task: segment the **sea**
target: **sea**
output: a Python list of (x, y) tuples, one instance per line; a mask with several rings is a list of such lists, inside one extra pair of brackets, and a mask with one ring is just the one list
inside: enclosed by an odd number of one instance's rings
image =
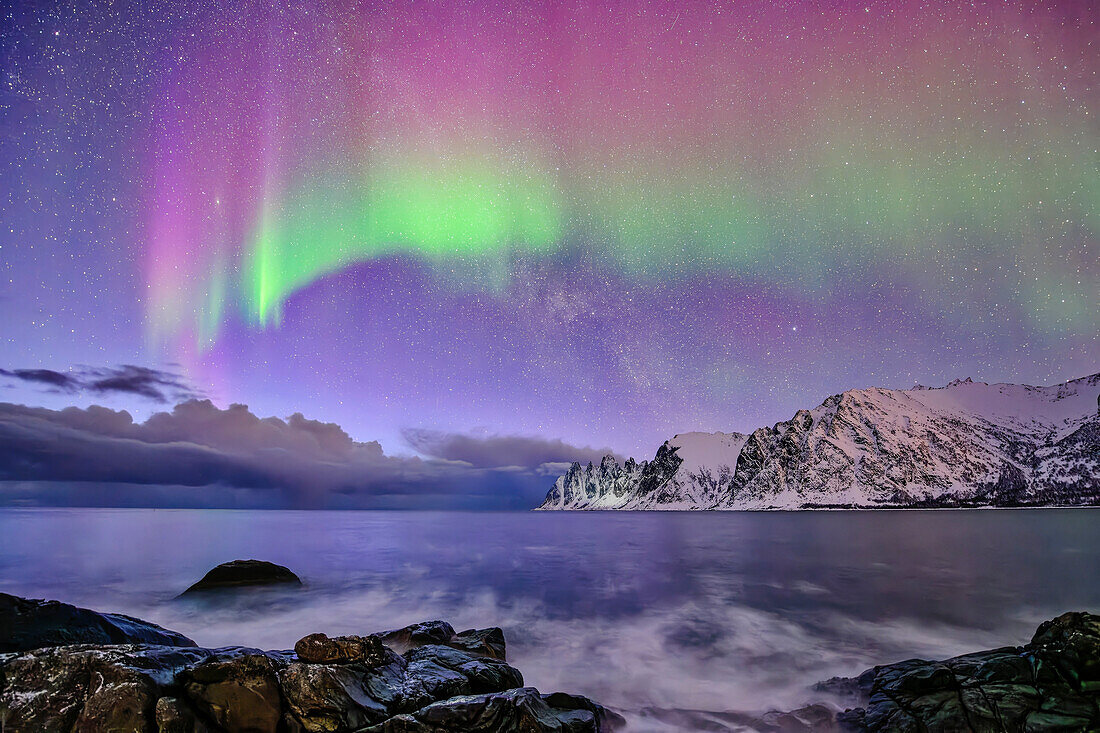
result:
[[(0, 508), (0, 591), (27, 597), (55, 599), (99, 610), (130, 614), (184, 633), (205, 647), (240, 645), (285, 650), (306, 633), (365, 634), (432, 619), (448, 620), (457, 630), (500, 625), (507, 637), (509, 661), (539, 690), (584, 694), (625, 713), (635, 731), (662, 730), (647, 711), (673, 709), (763, 713), (818, 702), (839, 705), (814, 685), (833, 676), (854, 676), (870, 666), (916, 657), (935, 658), (1027, 642), (1040, 622), (1070, 610), (1100, 611), (1100, 510), (1069, 509), (783, 512), (516, 512), (278, 511)], [(302, 578), (303, 588), (249, 589), (210, 600), (178, 599), (180, 593), (218, 563), (251, 557), (286, 565)]]

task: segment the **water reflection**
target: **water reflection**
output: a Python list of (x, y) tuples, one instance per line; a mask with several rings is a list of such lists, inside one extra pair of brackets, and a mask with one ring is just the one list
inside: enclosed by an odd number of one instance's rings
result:
[[(502, 625), (509, 639), (510, 657), (537, 687), (576, 691), (629, 710), (649, 706), (755, 710), (799, 706), (813, 697), (810, 684), (833, 675), (857, 673), (871, 664), (913, 656), (942, 656), (1027, 640), (1038, 621), (1066, 610), (1100, 608), (1100, 512), (1084, 510), (672, 514), (500, 514), (356, 512), (339, 513), (154, 510), (0, 510), (0, 590), (134, 614), (186, 633), (205, 645), (239, 643), (285, 649), (306, 632), (361, 633), (430, 618), (446, 618), (457, 626)], [(212, 606), (202, 601), (172, 601), (174, 596), (220, 561), (252, 557), (287, 565), (307, 583), (301, 591), (254, 591)]]

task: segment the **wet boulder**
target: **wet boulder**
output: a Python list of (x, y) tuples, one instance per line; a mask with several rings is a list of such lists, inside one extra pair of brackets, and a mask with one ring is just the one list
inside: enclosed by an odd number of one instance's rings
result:
[(318, 664), (342, 664), (356, 662), (370, 667), (377, 666), (388, 660), (388, 650), (377, 635), (329, 637), (322, 633), (314, 633), (300, 639), (295, 645), (294, 650), (299, 659), (304, 662)]
[(180, 682), (187, 700), (204, 718), (215, 722), (219, 729), (231, 733), (259, 733), (263, 731), (274, 731), (282, 718), (282, 702), (277, 674), (278, 670), (288, 662), (286, 656), (273, 652), (264, 652), (251, 648), (233, 647), (211, 650), (211, 657), (181, 674)]
[[(400, 640), (413, 646), (400, 655), (375, 636), (331, 637), (316, 633), (300, 639), (294, 652), (268, 652), (242, 647), (212, 649), (154, 644), (63, 645), (0, 654), (0, 725), (6, 733), (132, 731), (151, 733), (350, 733), (368, 730), (457, 731), (596, 733), (614, 729), (618, 717), (588, 699), (559, 693), (545, 696), (524, 686), (521, 673), (494, 654), (503, 657), (503, 633), (498, 629), (471, 630), (458, 635), (445, 622), (431, 622), (400, 630)], [(0, 626), (0, 640), (8, 630)]]
[(411, 649), (430, 644), (446, 644), (455, 634), (453, 627), (445, 621), (436, 620), (413, 624), (400, 629), (381, 632), (378, 635), (385, 645), (397, 652), (402, 654)]
[(385, 644), (399, 653), (403, 653), (427, 645), (445, 645), (481, 656), (502, 660), (506, 659), (506, 644), (503, 632), (498, 626), (481, 629), (471, 629), (456, 633), (449, 623), (437, 620), (410, 625), (400, 629), (382, 632), (378, 634)]
[(501, 669), (491, 670), (476, 666), (479, 658), (464, 652), (440, 645), (427, 645), (405, 653), (406, 666), (399, 690), (399, 700), (394, 709), (398, 712), (410, 712), (438, 700), (454, 696), (506, 689), (518, 680), (522, 685), (522, 676), (513, 668), (500, 661)]
[(751, 731), (758, 733), (838, 733), (840, 729), (833, 708), (820, 704), (813, 704), (789, 712), (771, 711), (761, 714), (739, 711), (714, 711), (687, 709), (647, 707), (638, 712), (642, 720), (656, 722), (661, 730), (706, 731), (713, 733), (747, 733)]
[(606, 710), (602, 716), (589, 707), (600, 708), (583, 697), (565, 696), (570, 707), (557, 707), (533, 688), (527, 687), (493, 693), (455, 697), (434, 703), (414, 712), (393, 717), (380, 725), (367, 729), (367, 733), (490, 733), (498, 731), (520, 731), (524, 733), (595, 733), (617, 730), (623, 721), (620, 717)]
[(1100, 728), (1100, 616), (1078, 612), (1068, 613), (1041, 625), (1029, 644), (974, 653), (940, 661), (911, 660), (873, 668), (862, 674), (854, 686), (864, 694), (863, 705), (836, 716), (843, 729), (868, 732), (889, 731), (1007, 730), (1085, 731)]
[(358, 664), (322, 665), (297, 662), (290, 664), (279, 673), (279, 684), (290, 711), (290, 716), (304, 731), (315, 732), (354, 731), (386, 720), (394, 698), (393, 694), (377, 693), (388, 689), (385, 685), (380, 689), (371, 685), (371, 674)]
[(501, 660), (506, 658), (505, 649), (506, 645), (503, 631), (498, 626), (484, 629), (472, 629), (456, 633), (446, 645), (459, 649), (490, 658)]
[(1065, 678), (1076, 680), (1082, 688), (1100, 691), (1100, 616), (1082, 612), (1070, 612), (1040, 624), (1029, 645), (1034, 654), (1060, 670)]
[[(434, 698), (442, 697), (436, 689), (444, 689), (451, 695), (475, 694), (500, 691), (523, 686), (523, 678), (519, 670), (498, 659), (485, 657), (444, 645), (428, 645), (407, 652), (404, 656), (408, 662), (407, 677), (429, 690)], [(457, 686), (452, 688), (447, 687), (450, 680), (457, 680)]]
[(20, 652), (39, 648), (72, 644), (156, 644), (172, 646), (195, 647), (195, 642), (185, 636), (152, 623), (120, 614), (102, 613), (56, 601), (22, 598), (0, 592), (0, 652)]
[(837, 714), (833, 704), (811, 704), (790, 712), (770, 711), (762, 715), (752, 712), (645, 708), (637, 712), (643, 721), (653, 721), (663, 727), (680, 730), (773, 733), (952, 733), (959, 731), (1061, 731), (1065, 733), (1100, 730), (1100, 616), (1075, 611), (1041, 624), (1029, 644), (971, 653), (944, 660), (913, 659), (874, 667), (854, 678), (833, 678), (816, 686), (816, 690), (851, 707)]
[(615, 731), (625, 726), (625, 720), (620, 715), (586, 697), (559, 692), (542, 695), (543, 700), (554, 710), (560, 713), (568, 713), (574, 719), (583, 718), (584, 711), (591, 713), (598, 731)]
[(60, 730), (83, 731), (152, 729), (155, 706), (164, 687), (172, 683), (179, 672), (206, 659), (211, 653), (204, 649), (147, 645), (121, 645), (113, 646), (71, 645), (0, 656), (0, 716), (6, 732)]
[(166, 696), (157, 700), (154, 709), (155, 730), (159, 733), (210, 733), (210, 729), (198, 719), (195, 713), (186, 702), (174, 697)]

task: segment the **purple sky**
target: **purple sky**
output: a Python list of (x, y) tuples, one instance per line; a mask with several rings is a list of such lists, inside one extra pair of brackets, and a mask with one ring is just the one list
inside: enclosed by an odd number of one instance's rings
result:
[[(1089, 3), (1004, 3), (988, 8), (909, 2), (743, 3), (725, 13), (700, 3), (476, 3), (429, 12), (403, 1), (380, 8), (307, 0), (258, 16), (232, 2), (123, 4), (76, 10), (68, 3), (32, 2), (6, 7), (0, 22), (0, 369), (144, 366), (169, 371), (217, 404), (246, 403), (256, 416), (303, 414), (340, 425), (357, 441), (380, 441), (388, 455), (414, 452), (411, 435), (531, 436), (644, 457), (677, 431), (752, 430), (848, 388), (945, 383), (954, 378), (1048, 384), (1095, 372), (1100, 364), (1096, 30)], [(51, 406), (103, 403), (144, 416), (167, 406), (137, 392), (73, 388), (16, 378), (4, 380), (0, 401)], [(281, 287), (273, 319), (248, 272), (267, 256)], [(492, 229), (469, 223), (504, 200), (521, 202)], [(503, 198), (483, 202), (486, 182)]]

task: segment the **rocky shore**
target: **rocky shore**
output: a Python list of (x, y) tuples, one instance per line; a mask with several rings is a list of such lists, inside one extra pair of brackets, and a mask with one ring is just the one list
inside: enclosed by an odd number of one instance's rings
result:
[(520, 671), (506, 663), (504, 634), (497, 627), (456, 632), (447, 622), (435, 621), (377, 634), (331, 638), (311, 633), (286, 652), (238, 647), (205, 649), (183, 636), (137, 619), (91, 611), (52, 601), (33, 601), (0, 593), (0, 641), (7, 652), (0, 654), (0, 728), (6, 733), (57, 731), (139, 731), (163, 733), (249, 733), (288, 732), (439, 733), (465, 731), (547, 733), (602, 733), (620, 728), (623, 718), (586, 698), (562, 693), (545, 694), (524, 685)]
[(814, 704), (789, 712), (773, 711), (761, 716), (730, 711), (722, 712), (653, 708), (641, 711), (644, 718), (660, 723), (670, 729), (735, 733), (754, 731), (761, 733), (1055, 733), (1085, 733), (1100, 730), (1100, 616), (1073, 611), (1041, 624), (1029, 644), (977, 652), (939, 661), (914, 659), (873, 667), (855, 678), (836, 678), (817, 685), (817, 692), (846, 703), (844, 712), (838, 712), (832, 705)]
[[(444, 733), (463, 731), (538, 733), (599, 733), (624, 728), (622, 716), (584, 697), (562, 693), (545, 694), (524, 685), (521, 672), (507, 663), (505, 637), (498, 627), (457, 632), (441, 620), (363, 636), (308, 635), (287, 651), (265, 651), (241, 647), (202, 649), (186, 637), (138, 619), (0, 594), (0, 728), (4, 731), (145, 731), (151, 733), (279, 732)], [(1100, 616), (1075, 611), (1041, 624), (1029, 644), (973, 653), (941, 661), (911, 660), (875, 667), (854, 678), (836, 678), (820, 684), (816, 693), (847, 705), (815, 704), (794, 711), (763, 714), (650, 708), (631, 716), (667, 730), (750, 731), (773, 733), (1008, 731), (1100, 731)]]
[(1100, 731), (1100, 616), (1082, 612), (1066, 613), (1039, 626), (1029, 644), (968, 654), (942, 661), (911, 660), (872, 668), (853, 680), (833, 680), (822, 685), (822, 689), (850, 689), (862, 705), (836, 716), (841, 730), (918, 732), (940, 731)]

